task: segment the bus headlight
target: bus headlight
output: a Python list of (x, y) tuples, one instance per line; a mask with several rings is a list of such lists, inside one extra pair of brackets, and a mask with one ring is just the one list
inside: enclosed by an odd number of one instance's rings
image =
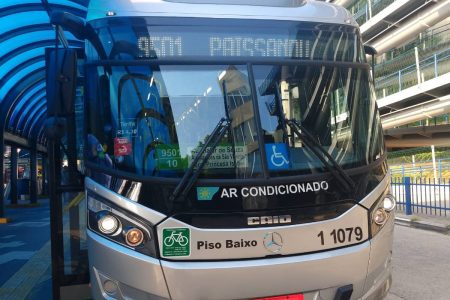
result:
[(154, 234), (154, 230), (153, 226), (136, 215), (90, 191), (87, 192), (88, 212), (88, 226), (90, 230), (103, 237), (109, 240), (136, 251), (153, 257), (157, 257), (156, 245), (153, 238)]
[(393, 211), (396, 205), (395, 199), (392, 195), (388, 194), (383, 194), (379, 199), (372, 207), (370, 210), (371, 230), (371, 236), (374, 237), (383, 227), (391, 217), (393, 215)]
[(386, 195), (383, 201), (383, 207), (386, 211), (390, 212), (391, 211), (395, 208), (396, 204), (396, 203), (395, 199), (393, 195), (387, 194), (389, 195)]
[(98, 215), (99, 220), (98, 221), (98, 230), (107, 235), (111, 235), (117, 232), (120, 226), (120, 222), (119, 221), (115, 216), (111, 215), (106, 212), (100, 212)]

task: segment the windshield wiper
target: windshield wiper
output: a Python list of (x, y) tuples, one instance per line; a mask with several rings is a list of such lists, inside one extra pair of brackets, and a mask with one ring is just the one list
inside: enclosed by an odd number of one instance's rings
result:
[[(218, 144), (222, 139), (231, 126), (231, 121), (227, 118), (222, 118), (218, 123), (211, 134), (195, 156), (191, 164), (176, 187), (169, 199), (172, 203), (181, 195), (182, 199), (184, 200), (199, 176), (201, 171)], [(203, 154), (206, 152), (205, 156)]]
[(346, 192), (350, 193), (354, 191), (355, 185), (354, 181), (350, 177), (341, 167), (337, 161), (328, 153), (309, 131), (303, 126), (295, 119), (289, 120), (285, 118), (285, 122), (308, 148), (310, 150), (315, 154), (323, 164), (331, 173), (342, 185)]
[[(311, 152), (313, 152), (315, 156), (319, 158), (322, 163), (341, 184), (345, 191), (349, 193), (353, 192), (355, 187), (355, 183), (354, 182), (341, 167), (337, 161), (329, 154), (308, 130), (303, 126), (294, 118), (289, 120), (284, 116), (282, 102), (279, 85), (275, 88), (276, 94), (276, 105), (281, 122), (282, 128), (285, 128), (284, 124), (288, 125)], [(284, 135), (287, 135), (284, 130), (283, 129)]]

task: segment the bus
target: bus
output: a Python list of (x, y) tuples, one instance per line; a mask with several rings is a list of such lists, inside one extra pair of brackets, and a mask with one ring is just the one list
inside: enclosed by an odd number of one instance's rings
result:
[(59, 20), (65, 30), (85, 39), (83, 125), (83, 145), (90, 282), (94, 299), (383, 299), (391, 286), (391, 265), (395, 200), (391, 194), (383, 135), (368, 61), (358, 26), (348, 11), (330, 3), (308, 0), (120, 0), (116, 1), (90, 0), (86, 22), (76, 22), (66, 13)]

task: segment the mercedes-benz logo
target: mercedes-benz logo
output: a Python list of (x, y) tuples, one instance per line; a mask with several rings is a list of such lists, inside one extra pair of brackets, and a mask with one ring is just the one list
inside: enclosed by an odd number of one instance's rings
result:
[(283, 240), (280, 234), (276, 232), (268, 232), (264, 237), (263, 243), (265, 248), (269, 251), (273, 253), (277, 253), (278, 252), (282, 249), (283, 245)]

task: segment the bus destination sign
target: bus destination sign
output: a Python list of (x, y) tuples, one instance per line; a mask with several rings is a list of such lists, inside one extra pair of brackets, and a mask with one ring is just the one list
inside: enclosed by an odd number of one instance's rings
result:
[(187, 56), (231, 57), (278, 57), (301, 58), (305, 59), (310, 57), (311, 40), (305, 39), (277, 38), (272, 38), (245, 36), (202, 36), (198, 37), (193, 40), (186, 36), (174, 35), (154, 35), (139, 37), (137, 43), (140, 58), (157, 58)]

